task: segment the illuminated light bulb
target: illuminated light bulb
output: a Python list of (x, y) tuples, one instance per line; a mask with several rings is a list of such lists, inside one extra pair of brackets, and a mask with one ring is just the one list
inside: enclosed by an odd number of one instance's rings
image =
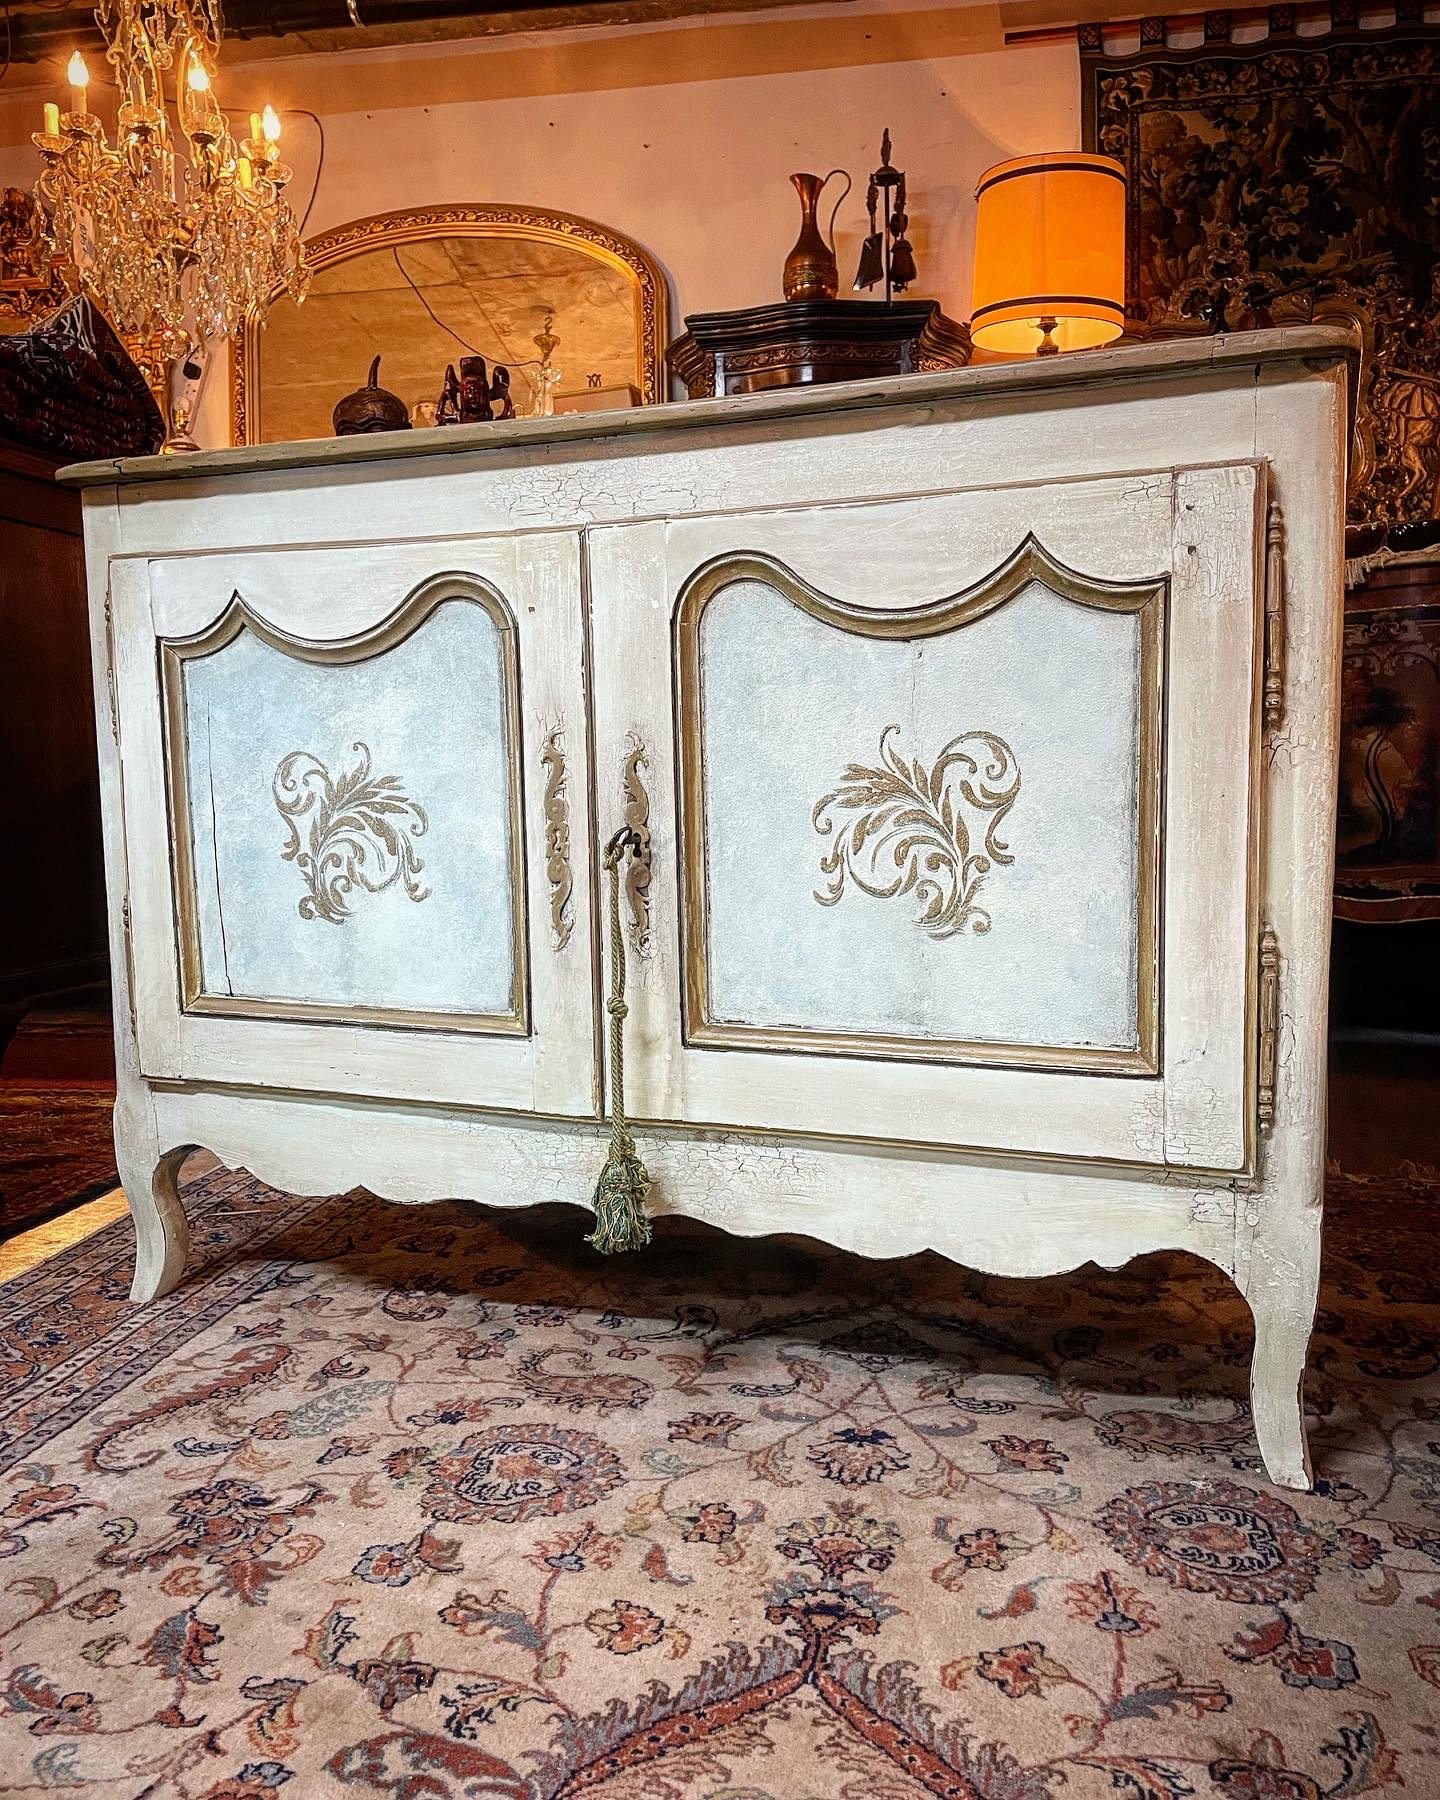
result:
[(281, 135), (281, 120), (270, 104), (265, 105), (262, 116), (262, 128), (267, 142), (277, 142)]
[(187, 73), (187, 85), (194, 92), (203, 93), (208, 91), (211, 84), (209, 75), (203, 65), (197, 60), (192, 60)]
[(90, 78), (88, 68), (82, 53), (78, 50), (72, 54), (67, 67), (67, 77), (71, 90), (71, 111), (78, 114), (88, 114), (88, 86)]

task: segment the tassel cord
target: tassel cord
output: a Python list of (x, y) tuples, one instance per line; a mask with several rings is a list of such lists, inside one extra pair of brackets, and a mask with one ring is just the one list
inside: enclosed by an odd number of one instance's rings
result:
[(651, 1181), (637, 1154), (626, 1113), (624, 1077), (624, 1022), (626, 1018), (627, 955), (620, 913), (620, 866), (627, 852), (634, 854), (642, 847), (634, 832), (626, 828), (615, 834), (606, 849), (604, 864), (609, 880), (609, 930), (612, 990), (605, 1006), (609, 1019), (610, 1078), (610, 1147), (592, 1202), (596, 1217), (595, 1230), (585, 1239), (604, 1255), (637, 1248), (651, 1241), (651, 1225), (643, 1204)]

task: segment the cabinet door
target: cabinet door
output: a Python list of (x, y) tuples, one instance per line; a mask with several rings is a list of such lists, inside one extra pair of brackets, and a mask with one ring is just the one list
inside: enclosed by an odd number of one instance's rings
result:
[(1264, 470), (1241, 465), (616, 528), (591, 535), (601, 826), (647, 812), (652, 868), (632, 884), (633, 976), (627, 1098), (636, 1117), (1235, 1171), (1251, 1156), (1258, 635)]
[(115, 560), (110, 573), (139, 1054), (145, 1074), (565, 1113), (593, 1112), (595, 1074), (579, 542), (569, 534), (525, 538)]

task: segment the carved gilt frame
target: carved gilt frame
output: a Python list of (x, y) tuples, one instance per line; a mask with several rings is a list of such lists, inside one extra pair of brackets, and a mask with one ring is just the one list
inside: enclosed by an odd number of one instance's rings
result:
[[(815, 588), (777, 559), (758, 553), (724, 555), (699, 568), (681, 588), (674, 611), (675, 701), (679, 766), (679, 837), (683, 893), (681, 939), (684, 1040), (695, 1047), (749, 1049), (1143, 1076), (1160, 1073), (1161, 1041), (1160, 919), (1165, 627), (1168, 575), (1122, 583), (1092, 578), (1059, 563), (1031, 533), (993, 572), (955, 594), (910, 607), (887, 609), (844, 603)], [(1139, 615), (1137, 825), (1136, 1044), (1132, 1047), (1040, 1045), (744, 1024), (712, 1020), (709, 1006), (708, 901), (704, 835), (703, 693), (699, 630), (705, 608), (723, 589), (745, 580), (761, 581), (808, 615), (843, 632), (879, 639), (914, 640), (958, 631), (1006, 605), (1037, 580), (1067, 601), (1105, 611)]]
[[(490, 583), (472, 573), (447, 572), (428, 577), (378, 624), (344, 639), (321, 641), (294, 636), (269, 623), (236, 592), (216, 620), (197, 635), (159, 640), (163, 697), (163, 761), (170, 818), (182, 1012), (192, 1014), (376, 1026), (515, 1036), (530, 1035), (528, 945), (517, 627), (506, 601)], [(500, 647), (508, 788), (509, 862), (512, 933), (512, 980), (509, 1010), (494, 1014), (415, 1010), (214, 994), (204, 988), (196, 891), (188, 761), (185, 665), (221, 650), (245, 629), (279, 652), (309, 663), (335, 666), (356, 663), (384, 654), (410, 637), (443, 604), (453, 600), (479, 605), (496, 624)]]
[[(637, 349), (635, 383), (644, 406), (667, 399), (665, 356), (668, 328), (669, 285), (658, 263), (641, 245), (624, 234), (574, 214), (507, 204), (455, 204), (393, 211), (358, 219), (318, 234), (304, 246), (312, 270), (318, 271), (375, 249), (443, 237), (467, 236), (561, 242), (573, 245), (626, 277), (634, 288)], [(260, 313), (252, 311), (230, 353), (231, 439), (235, 446), (262, 441), (258, 376), (263, 323)]]

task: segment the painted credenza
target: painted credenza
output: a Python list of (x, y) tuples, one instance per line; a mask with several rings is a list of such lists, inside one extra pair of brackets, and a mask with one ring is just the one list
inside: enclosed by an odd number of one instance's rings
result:
[(1324, 1133), (1324, 1042), (1349, 337), (1313, 327), (634, 412), (83, 466), (119, 1036), (118, 1160), (136, 1224), (138, 1301), (179, 1281), (188, 1243), (176, 1172), (193, 1145), (289, 1191), (586, 1203), (604, 1154), (606, 941), (600, 847), (627, 822), (645, 851), (625, 872), (627, 1095), (656, 1213), (683, 1212), (740, 1233), (802, 1232), (878, 1257), (932, 1247), (975, 1268), (1019, 1276), (1182, 1246), (1229, 1272), (1255, 1314), (1254, 1425), (1272, 1478), (1303, 1486), (1309, 1476), (1299, 1392), (1317, 1291)]

